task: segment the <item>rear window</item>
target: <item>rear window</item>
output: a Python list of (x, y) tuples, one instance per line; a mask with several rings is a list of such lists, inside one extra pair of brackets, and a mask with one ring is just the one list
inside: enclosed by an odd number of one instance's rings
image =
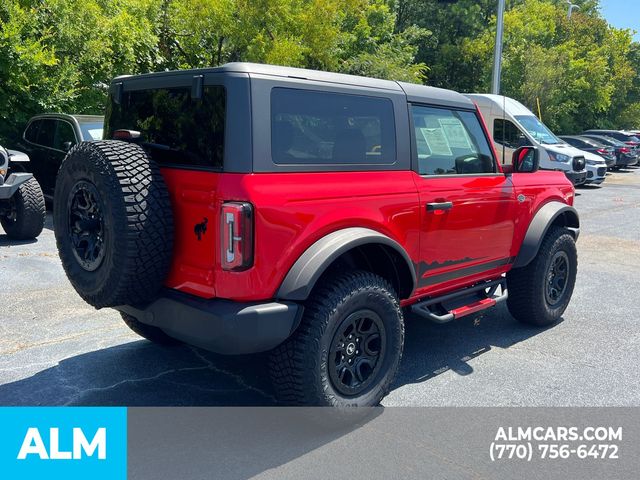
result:
[(162, 165), (202, 167), (222, 169), (223, 164), (226, 99), (224, 86), (206, 86), (201, 99), (192, 99), (191, 88), (179, 88), (146, 90), (123, 92), (120, 104), (111, 101), (108, 107), (106, 125), (106, 138), (113, 138), (113, 131), (120, 129), (135, 130), (141, 133), (141, 144), (150, 154), (152, 158)]
[(364, 96), (283, 88), (273, 88), (271, 95), (271, 133), (272, 157), (275, 164), (298, 165), (341, 165), (395, 164), (396, 156), (395, 127), (393, 105), (390, 99)]

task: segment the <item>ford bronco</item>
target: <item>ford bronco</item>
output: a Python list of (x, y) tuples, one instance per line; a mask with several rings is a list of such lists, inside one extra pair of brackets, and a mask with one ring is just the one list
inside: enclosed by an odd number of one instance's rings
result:
[(562, 172), (538, 171), (537, 147), (522, 147), (514, 152), (512, 165), (500, 165), (478, 108), (470, 99), (452, 91), (405, 83), (300, 69), (234, 62), (217, 68), (117, 77), (111, 84), (103, 140), (76, 145), (62, 163), (55, 191), (54, 224), (59, 253), (68, 278), (81, 297), (94, 306), (116, 308), (129, 328), (156, 343), (184, 342), (225, 355), (269, 352), (272, 378), (279, 397), (286, 403), (341, 406), (377, 405), (391, 388), (403, 351), (405, 312), (440, 323), (479, 313), (504, 301), (514, 318), (533, 325), (550, 325), (564, 313), (572, 294), (577, 268), (578, 215), (573, 207), (574, 189)]

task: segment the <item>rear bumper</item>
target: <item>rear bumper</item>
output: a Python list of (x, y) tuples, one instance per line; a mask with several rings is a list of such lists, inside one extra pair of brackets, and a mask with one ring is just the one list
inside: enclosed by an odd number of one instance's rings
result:
[(622, 156), (617, 159), (616, 166), (620, 167), (637, 165), (638, 161), (638, 157)]
[(160, 298), (143, 308), (126, 305), (116, 307), (116, 309), (134, 316), (140, 322), (160, 328), (167, 334), (188, 344), (221, 354), (245, 354), (261, 352), (272, 349), (287, 339), (299, 324), (303, 309), (301, 305), (291, 302), (242, 303), (218, 299), (207, 300), (174, 291), (166, 291)]

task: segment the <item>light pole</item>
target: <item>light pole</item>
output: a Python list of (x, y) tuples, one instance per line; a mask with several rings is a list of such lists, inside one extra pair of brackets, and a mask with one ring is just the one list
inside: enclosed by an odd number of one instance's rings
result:
[(573, 4), (570, 0), (566, 0), (568, 7), (567, 20), (570, 20), (571, 18), (572, 13), (574, 9), (579, 9), (580, 7), (579, 5)]
[(497, 24), (495, 45), (494, 52), (494, 57), (492, 79), (492, 87), (491, 92), (494, 94), (499, 94), (500, 88), (501, 65), (502, 49), (504, 16), (505, 4), (505, 0), (498, 0)]

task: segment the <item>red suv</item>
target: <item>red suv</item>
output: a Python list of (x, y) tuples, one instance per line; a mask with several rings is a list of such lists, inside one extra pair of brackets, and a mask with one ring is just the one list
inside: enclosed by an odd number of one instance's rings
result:
[(478, 109), (470, 100), (455, 92), (412, 84), (276, 66), (235, 63), (216, 68), (120, 77), (112, 81), (103, 140), (82, 143), (73, 148), (61, 166), (55, 193), (55, 230), (60, 256), (71, 283), (85, 300), (96, 307), (115, 307), (132, 330), (159, 343), (181, 341), (223, 354), (241, 354), (270, 351), (270, 365), (276, 390), (284, 403), (374, 406), (388, 393), (400, 362), (404, 339), (403, 314), (408, 310), (429, 321), (446, 322), (484, 310), (504, 300), (517, 320), (545, 326), (559, 319), (569, 302), (576, 278), (579, 219), (573, 206), (574, 189), (562, 172), (537, 171), (537, 149), (525, 146), (515, 152), (513, 166), (500, 166)]

